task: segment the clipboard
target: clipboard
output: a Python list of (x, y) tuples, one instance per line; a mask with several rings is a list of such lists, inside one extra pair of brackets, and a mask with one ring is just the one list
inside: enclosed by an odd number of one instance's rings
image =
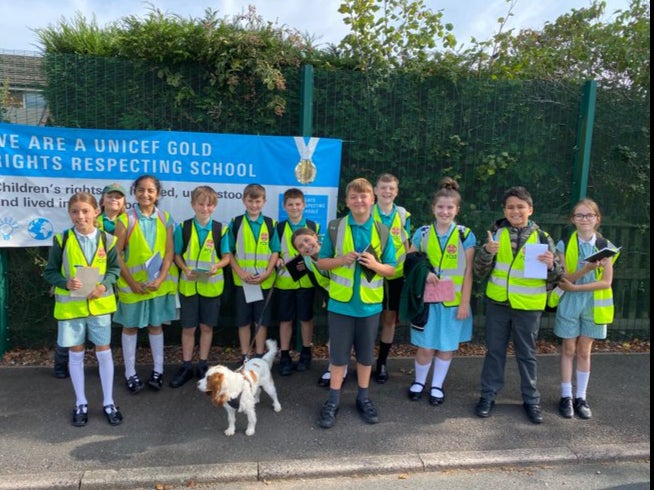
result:
[(299, 254), (285, 263), (285, 267), (294, 281), (298, 281), (308, 273), (305, 261), (303, 256)]

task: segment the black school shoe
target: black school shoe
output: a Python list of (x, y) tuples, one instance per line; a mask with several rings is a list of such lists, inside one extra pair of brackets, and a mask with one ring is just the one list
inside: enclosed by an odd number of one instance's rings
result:
[(106, 417), (109, 424), (113, 426), (119, 425), (123, 421), (123, 417), (117, 406), (113, 405), (108, 405), (104, 406), (104, 412)]
[(389, 375), (386, 364), (385, 363), (381, 364), (378, 363), (375, 372), (375, 381), (380, 384), (384, 384), (388, 381), (389, 377)]
[(357, 399), (356, 402), (356, 407), (361, 417), (366, 423), (371, 424), (375, 424), (379, 423), (377, 411), (372, 402), (369, 398), (363, 400)]
[(82, 427), (88, 424), (88, 407), (85, 403), (84, 405), (78, 405), (73, 409), (72, 418), (72, 425), (76, 427)]
[(319, 426), (323, 428), (328, 429), (334, 426), (336, 421), (336, 415), (339, 409), (334, 403), (328, 400), (323, 405), (320, 410), (318, 422)]
[(171, 381), (169, 383), (170, 388), (177, 388), (182, 386), (188, 381), (194, 378), (195, 374), (192, 367), (187, 367), (181, 366)]
[(291, 375), (293, 371), (293, 367), (292, 360), (289, 356), (281, 357), (278, 367), (278, 372), (280, 376), (287, 376)]
[(161, 390), (161, 389), (163, 385), (163, 373), (160, 373), (156, 371), (152, 371), (150, 378), (147, 382), (148, 385), (152, 388), (157, 391)]
[(53, 374), (55, 378), (62, 379), (69, 377), (69, 374), (68, 367), (67, 363), (59, 363), (55, 362)]
[(144, 386), (143, 382), (139, 378), (136, 374), (126, 379), (126, 385), (131, 394), (135, 394), (143, 390)]
[(310, 369), (312, 357), (311, 352), (307, 353), (309, 354), (301, 353), (299, 359), (294, 367), (296, 371), (301, 372), (307, 371)]

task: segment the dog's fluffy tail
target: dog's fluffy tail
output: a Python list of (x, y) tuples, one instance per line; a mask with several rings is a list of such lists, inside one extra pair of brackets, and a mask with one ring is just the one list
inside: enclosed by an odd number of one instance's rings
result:
[(278, 345), (276, 341), (272, 339), (266, 339), (266, 345), (268, 350), (263, 358), (268, 364), (272, 369), (273, 362), (278, 351)]

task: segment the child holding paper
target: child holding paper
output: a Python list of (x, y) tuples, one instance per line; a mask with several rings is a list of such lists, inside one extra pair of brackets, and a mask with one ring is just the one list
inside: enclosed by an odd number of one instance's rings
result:
[(473, 320), (470, 306), (472, 283), (472, 266), (476, 241), (474, 233), (468, 228), (456, 224), (455, 219), (460, 209), (461, 203), (458, 183), (451, 178), (447, 177), (442, 179), (432, 201), (432, 211), (436, 220), (430, 225), (421, 227), (414, 234), (409, 252), (426, 252), (432, 271), (427, 274), (427, 286), (451, 286), (451, 296), (443, 301), (424, 305), (428, 310), (427, 323), (420, 329), (412, 325), (411, 332), (411, 343), (417, 347), (415, 359), (415, 378), (408, 391), (410, 401), (417, 401), (421, 399), (428, 374), (433, 364), (433, 370), (429, 400), (430, 404), (436, 406), (442, 404), (445, 398), (443, 387), (452, 359), (461, 342), (471, 341)]
[(157, 206), (162, 187), (159, 179), (152, 175), (143, 175), (136, 179), (132, 187), (137, 204), (126, 213), (119, 216), (115, 231), (118, 242), (117, 246), (121, 275), (117, 282), (119, 302), (114, 321), (123, 325), (122, 336), (122, 345), (125, 369), (126, 386), (133, 395), (140, 392), (144, 386), (136, 371), (137, 331), (147, 328), (153, 361), (153, 370), (147, 384), (157, 392), (163, 387), (164, 359), (164, 338), (162, 324), (174, 320), (176, 311), (177, 270), (173, 263), (174, 248), (173, 239), (174, 222), (169, 213), (159, 210)]
[[(218, 204), (218, 195), (211, 187), (202, 185), (195, 188), (191, 193), (191, 206), (194, 212), (194, 217), (179, 224), (174, 233), (175, 263), (181, 272), (179, 280), (179, 296), (181, 308), (180, 319), (182, 330), (182, 364), (168, 385), (172, 388), (179, 388), (195, 376), (201, 380), (209, 369), (207, 363), (213, 339), (213, 330), (218, 322), (225, 282), (223, 269), (229, 264), (228, 240), (226, 236), (227, 227), (211, 218)], [(200, 332), (197, 373), (193, 372), (192, 361), (196, 330), (199, 325)]]
[[(254, 334), (255, 340), (255, 356), (259, 357), (263, 356), (268, 326), (272, 320), (271, 309), (267, 307), (276, 277), (276, 267), (280, 249), (280, 243), (275, 228), (274, 219), (263, 215), (263, 208), (266, 202), (266, 189), (259, 184), (253, 183), (244, 188), (242, 201), (245, 207), (245, 213), (234, 217), (230, 222), (228, 235), (231, 267), (234, 281), (236, 321), (243, 364), (249, 358), (252, 338), (251, 327), (255, 324)], [(246, 296), (253, 292), (258, 292), (257, 297)]]
[[(590, 375), (590, 359), (594, 339), (605, 339), (607, 335), (607, 325), (613, 321), (614, 309), (611, 285), (613, 277), (613, 264), (618, 255), (604, 258), (596, 262), (589, 262), (586, 258), (601, 248), (615, 249), (614, 245), (609, 242), (597, 231), (601, 222), (601, 216), (598, 204), (590, 198), (581, 199), (573, 208), (570, 219), (576, 228), (567, 241), (561, 241), (556, 245), (560, 259), (565, 265), (565, 271), (559, 282), (559, 286), (564, 292), (557, 307), (554, 333), (562, 339), (560, 367), (561, 371), (561, 398), (559, 404), (559, 412), (565, 418), (572, 418), (575, 412), (580, 419), (591, 419), (592, 413), (586, 399), (586, 393)], [(573, 363), (576, 359), (576, 390), (573, 402), (572, 389)]]
[[(486, 418), (490, 416), (498, 393), (504, 385), (504, 375), (509, 339), (513, 341), (520, 374), (523, 407), (530, 422), (537, 424), (544, 422), (540, 403), (540, 393), (536, 385), (537, 379), (536, 341), (542, 316), (547, 300), (547, 282), (557, 279), (561, 272), (561, 265), (553, 240), (530, 219), (534, 211), (533, 200), (530, 193), (520, 185), (506, 190), (503, 197), (503, 218), (496, 221), (488, 232), (488, 238), (475, 256), (474, 271), (482, 278), (490, 274), (486, 288), (486, 354), (481, 375), (481, 396), (475, 408), (475, 414), (479, 417)], [(547, 266), (547, 278), (525, 278), (525, 245), (542, 243), (541, 236), (547, 241), (548, 249), (537, 258)]]
[[(88, 423), (88, 403), (85, 393), (85, 380), (84, 363), (86, 337), (94, 344), (103, 395), (103, 411), (110, 425), (119, 425), (123, 418), (113, 398), (114, 364), (110, 345), (111, 335), (111, 314), (116, 311), (116, 299), (113, 286), (121, 272), (116, 249), (116, 238), (99, 230), (96, 222), (100, 209), (94, 196), (86, 192), (78, 192), (69, 199), (68, 212), (74, 227), (55, 235), (44, 272), (45, 279), (54, 286), (55, 304), (54, 315), (58, 322), (58, 345), (69, 349), (69, 369), (76, 400), (72, 416), (72, 424), (80, 428)], [(88, 283), (81, 281), (82, 272), (90, 272), (89, 277), (96, 278)]]

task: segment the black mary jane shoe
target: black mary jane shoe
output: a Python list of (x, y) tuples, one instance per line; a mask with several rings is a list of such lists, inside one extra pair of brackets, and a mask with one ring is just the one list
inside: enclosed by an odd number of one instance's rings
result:
[[(436, 387), (432, 387), (430, 391), (429, 403), (434, 406), (437, 406), (443, 404), (444, 400), (444, 390), (443, 392), (442, 388)], [(433, 395), (434, 391), (434, 390), (436, 390), (440, 391), (443, 395), (443, 396), (439, 397)]]
[[(411, 385), (408, 391), (408, 396), (411, 401), (418, 401), (421, 399), (424, 388), (424, 384), (420, 383), (414, 381)], [(410, 389), (414, 386), (417, 385), (421, 387), (421, 391), (415, 392)]]

